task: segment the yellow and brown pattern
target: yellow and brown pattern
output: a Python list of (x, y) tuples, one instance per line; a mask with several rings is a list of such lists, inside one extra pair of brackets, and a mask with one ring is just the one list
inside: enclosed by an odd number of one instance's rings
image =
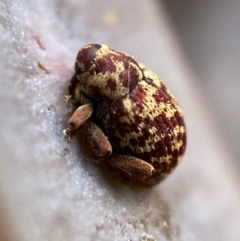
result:
[[(134, 178), (134, 169), (140, 162), (143, 167), (138, 169), (142, 169), (146, 166), (146, 175), (142, 178), (136, 175), (136, 179), (148, 184), (156, 183), (168, 176), (180, 161), (184, 153), (186, 146), (186, 131), (182, 112), (176, 101), (156, 74), (136, 62), (133, 58), (126, 54), (112, 49), (105, 45), (92, 44), (86, 46), (80, 50), (77, 56), (75, 64), (75, 73), (72, 78), (69, 93), (72, 97), (72, 101), (76, 107), (83, 105), (87, 103), (91, 103), (93, 108), (93, 112), (89, 120), (100, 128), (99, 133), (102, 131), (109, 141), (113, 154), (105, 157), (111, 165), (115, 165), (114, 158), (117, 162), (125, 159), (121, 164), (117, 165), (121, 170)], [(130, 173), (127, 171), (128, 159), (132, 166)], [(140, 171), (136, 169), (139, 176)], [(97, 144), (102, 141), (97, 140)]]
[(124, 153), (129, 155), (133, 155), (146, 161), (154, 167), (155, 171), (154, 175), (147, 179), (146, 182), (161, 180), (165, 178), (176, 166), (179, 162), (185, 150), (186, 144), (186, 136), (184, 120), (174, 99), (166, 92), (166, 87), (162, 84), (158, 87), (153, 85), (151, 79), (147, 79), (140, 82), (137, 88), (124, 98), (118, 100), (112, 105), (108, 125), (108, 135), (111, 142), (118, 153)]

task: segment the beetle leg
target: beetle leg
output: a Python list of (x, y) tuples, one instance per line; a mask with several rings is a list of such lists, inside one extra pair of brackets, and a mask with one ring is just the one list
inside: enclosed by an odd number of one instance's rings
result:
[(87, 121), (83, 126), (83, 130), (85, 135), (85, 139), (87, 144), (90, 148), (94, 157), (97, 158), (102, 158), (106, 157), (112, 153), (112, 147), (108, 139), (108, 138), (100, 128), (92, 122), (91, 121)]
[(93, 108), (92, 104), (86, 104), (79, 107), (75, 110), (70, 118), (69, 117), (68, 123), (68, 127), (67, 129), (63, 131), (63, 133), (70, 141), (73, 140), (79, 130), (86, 120), (91, 116), (93, 112)]
[(113, 166), (127, 174), (130, 177), (136, 180), (143, 181), (147, 178), (151, 177), (152, 176), (154, 171), (154, 167), (150, 164), (143, 160), (136, 157), (125, 155), (113, 154), (107, 159), (109, 164)]

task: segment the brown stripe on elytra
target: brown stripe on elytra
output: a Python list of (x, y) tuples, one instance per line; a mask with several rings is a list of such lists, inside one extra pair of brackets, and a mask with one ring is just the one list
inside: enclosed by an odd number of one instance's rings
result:
[(166, 142), (165, 144), (164, 140), (159, 140), (158, 142), (154, 143), (154, 154), (157, 156), (166, 156), (168, 154), (166, 146)]
[(177, 113), (176, 111), (174, 116), (176, 119), (177, 123), (181, 126), (185, 126), (184, 120), (181, 113), (177, 111)]
[(186, 147), (186, 141), (184, 142), (185, 144), (184, 144), (180, 147), (179, 154), (180, 155), (182, 156), (184, 154)]
[(174, 137), (175, 136), (166, 135), (164, 139), (165, 145), (166, 143), (167, 151), (168, 155), (172, 154), (173, 141)]
[(161, 143), (155, 144), (155, 148), (159, 148), (158, 145), (159, 144), (160, 144), (161, 150), (160, 152), (164, 152), (161, 154), (171, 154), (173, 141), (175, 138), (175, 136), (173, 135), (168, 134), (172, 132), (170, 131), (173, 130), (173, 126), (171, 126), (170, 120), (166, 118), (165, 119), (165, 115), (157, 116), (154, 121), (156, 127), (157, 125), (158, 127), (158, 129), (156, 135), (162, 136)]
[(164, 134), (168, 133), (168, 128), (165, 122), (164, 121), (163, 116), (161, 115), (159, 115), (154, 118), (154, 122), (153, 125), (157, 128), (158, 132), (157, 130), (158, 133), (156, 134), (161, 135), (166, 135)]
[(143, 111), (144, 107), (143, 105), (143, 101), (141, 100), (144, 100), (146, 96), (146, 94), (145, 90), (141, 84), (139, 84), (137, 89), (133, 90), (129, 97), (134, 105), (133, 105), (135, 108), (135, 112), (138, 111), (140, 112)]
[(155, 137), (156, 135), (157, 134), (151, 131), (153, 127), (156, 128), (156, 127), (153, 121), (150, 121), (145, 119), (143, 120), (144, 124), (144, 128), (145, 127), (142, 131), (145, 136), (150, 137)]
[(178, 160), (179, 156), (175, 158), (172, 158), (171, 163), (170, 161), (170, 165), (169, 163), (171, 169), (175, 168), (178, 163)]
[[(172, 132), (173, 130), (175, 125), (172, 124), (171, 120), (167, 118), (165, 112), (163, 112), (162, 114), (155, 118), (155, 122), (157, 125), (162, 134), (165, 136)], [(158, 120), (159, 122), (159, 123), (157, 122)]]
[[(178, 137), (174, 137), (178, 140), (176, 141), (181, 141), (183, 142), (183, 146), (186, 146), (186, 135), (185, 124), (182, 116), (179, 112), (175, 112), (174, 116), (171, 118), (171, 122), (176, 126), (179, 125), (179, 128), (184, 127), (184, 133), (178, 132), (180, 133), (176, 136)], [(184, 153), (185, 148), (183, 151)]]
[(167, 162), (163, 162), (161, 163), (160, 164), (160, 168), (158, 168), (162, 171), (160, 172), (167, 173), (171, 170), (170, 169), (169, 166)]
[(172, 153), (172, 158), (174, 159), (178, 159), (179, 155), (179, 151), (178, 150), (174, 150)]
[(159, 92), (161, 92), (161, 97), (162, 97), (164, 102), (167, 103), (173, 100), (172, 99), (172, 98), (168, 93), (165, 86), (164, 85), (163, 83), (159, 89)]
[(168, 94), (167, 89), (163, 83), (161, 81), (161, 85), (159, 86), (157, 86), (151, 78), (146, 78), (145, 76), (145, 81), (151, 86), (155, 87), (157, 90), (155, 95), (154, 96), (158, 104), (160, 102), (165, 102), (165, 103), (172, 99), (172, 97)]
[(169, 129), (169, 130), (173, 130), (176, 125), (178, 124), (176, 120), (175, 115), (171, 118), (170, 119), (166, 116), (166, 112), (163, 112), (162, 115), (163, 121), (167, 126)]
[(182, 116), (180, 119), (179, 116), (180, 118), (179, 113), (179, 112), (176, 111), (172, 117), (171, 117), (169, 121), (170, 121), (173, 126), (181, 125), (180, 126), (183, 124), (182, 120)]
[(168, 102), (172, 101), (172, 97), (167, 93), (165, 89), (167, 88), (165, 87), (162, 83), (160, 87), (156, 87), (155, 86), (155, 84), (153, 83), (150, 84), (156, 88), (156, 92), (155, 93), (153, 96), (153, 97), (157, 104), (164, 103), (170, 103)]
[(183, 140), (183, 136), (184, 134), (180, 132), (179, 133), (175, 138), (177, 139), (178, 143), (179, 142)]
[(153, 162), (152, 157), (156, 157), (158, 153), (154, 152), (156, 151), (150, 151), (152, 152), (143, 153), (143, 155), (140, 155), (142, 156), (138, 158), (142, 158), (142, 159), (147, 161), (147, 162), (152, 164)]
[(186, 148), (187, 142), (186, 130), (182, 135), (181, 139), (182, 137), (181, 141), (182, 139), (183, 144), (180, 148), (179, 152), (181, 156), (184, 154)]

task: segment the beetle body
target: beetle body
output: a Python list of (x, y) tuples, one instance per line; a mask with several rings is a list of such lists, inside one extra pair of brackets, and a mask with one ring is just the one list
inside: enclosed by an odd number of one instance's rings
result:
[[(144, 183), (151, 184), (157, 183), (162, 180), (172, 172), (181, 159), (184, 153), (186, 145), (186, 134), (184, 121), (182, 113), (175, 100), (158, 77), (151, 71), (140, 65), (131, 57), (124, 53), (116, 51), (104, 45), (91, 44), (86, 46), (80, 50), (77, 56), (75, 64), (75, 72), (71, 80), (69, 91), (72, 101), (76, 107), (81, 106), (75, 112), (80, 114), (71, 117), (69, 121), (69, 128), (65, 131), (65, 135), (71, 138), (82, 126), (87, 125), (83, 128), (88, 144), (93, 151), (95, 157), (100, 157), (107, 160), (110, 164), (129, 176)], [(87, 115), (85, 116), (82, 106), (90, 106)], [(81, 123), (75, 124), (80, 120)]]

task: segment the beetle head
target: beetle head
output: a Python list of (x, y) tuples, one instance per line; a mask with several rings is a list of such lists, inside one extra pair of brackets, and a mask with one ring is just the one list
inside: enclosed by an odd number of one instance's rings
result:
[(137, 84), (143, 77), (142, 71), (138, 64), (128, 55), (114, 50), (105, 45), (94, 44), (90, 44), (81, 49), (78, 53), (75, 64), (75, 75), (79, 82), (81, 91), (88, 97), (92, 99), (98, 100), (104, 98), (104, 99), (115, 100), (120, 98), (131, 92)]

